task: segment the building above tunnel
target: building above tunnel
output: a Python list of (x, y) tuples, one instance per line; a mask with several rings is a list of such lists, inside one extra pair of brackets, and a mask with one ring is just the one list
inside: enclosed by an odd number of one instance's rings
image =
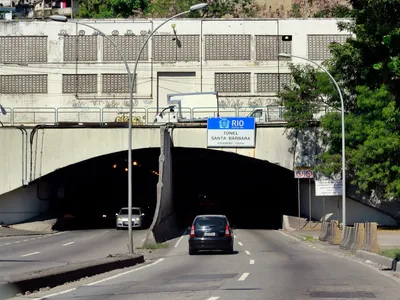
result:
[[(337, 19), (178, 19), (161, 28), (146, 46), (139, 63), (135, 86), (135, 106), (137, 113), (150, 108), (150, 115), (154, 114), (166, 104), (168, 94), (174, 93), (219, 91), (220, 105), (229, 116), (232, 110), (242, 110), (237, 114), (244, 115), (256, 107), (276, 104), (279, 91), (291, 82), (288, 62), (300, 63), (295, 59), (278, 58), (278, 53), (284, 52), (306, 57), (314, 61), (320, 62), (330, 57), (328, 46), (333, 42), (343, 43), (350, 33), (338, 31)], [(5, 124), (52, 123), (57, 112), (66, 108), (86, 108), (86, 119), (79, 121), (97, 122), (96, 111), (105, 109), (106, 121), (114, 120), (118, 109), (127, 109), (129, 94), (126, 71), (122, 60), (109, 41), (86, 27), (70, 23), (58, 23), (46, 19), (33, 21), (16, 21), (2, 22), (0, 29), (0, 102), (9, 113), (0, 119)], [(132, 20), (78, 20), (96, 27), (114, 40), (130, 63), (131, 69), (141, 46), (149, 33), (164, 20), (136, 19)], [(60, 121), (75, 121), (75, 115), (66, 111)], [(176, 37), (170, 25), (175, 23)]]

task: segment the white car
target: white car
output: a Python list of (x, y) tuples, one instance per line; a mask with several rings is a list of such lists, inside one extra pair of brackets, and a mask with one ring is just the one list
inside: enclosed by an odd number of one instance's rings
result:
[[(126, 208), (121, 208), (120, 212), (116, 214), (116, 226), (117, 230), (124, 228), (128, 228), (128, 217), (129, 209), (125, 207)], [(142, 226), (142, 219), (144, 215), (145, 214), (141, 212), (141, 208), (137, 207), (132, 207), (132, 228), (141, 228)]]

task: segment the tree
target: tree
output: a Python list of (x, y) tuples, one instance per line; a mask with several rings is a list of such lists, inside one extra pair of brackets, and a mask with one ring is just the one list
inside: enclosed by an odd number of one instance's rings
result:
[(79, 8), (77, 17), (80, 18), (127, 18), (135, 15), (139, 15), (148, 8), (149, 0), (109, 0), (111, 1), (103, 0), (78, 0)]
[[(356, 38), (350, 38), (344, 45), (334, 44), (330, 46), (332, 57), (324, 63), (339, 83), (344, 95), (345, 105), (347, 175), (352, 183), (358, 186), (360, 190), (368, 192), (374, 191), (386, 199), (400, 199), (400, 75), (400, 49), (399, 44), (400, 22), (400, 0), (353, 0), (349, 2), (353, 8), (351, 12), (353, 21), (340, 23), (338, 28), (352, 32)], [(292, 71), (294, 84), (297, 88), (286, 89), (281, 93), (282, 103), (286, 108), (289, 119), (287, 126), (292, 129), (303, 129), (305, 118), (311, 121), (311, 113), (305, 114), (305, 110), (316, 111), (316, 102), (323, 98), (327, 104), (340, 109), (340, 104), (337, 91), (328, 87), (333, 87), (331, 82), (313, 70), (294, 67)], [(337, 112), (330, 112), (320, 119), (326, 151), (320, 155), (317, 170), (328, 176), (341, 173), (341, 114)], [(296, 110), (292, 109), (297, 98), (302, 100), (295, 105)], [(310, 77), (314, 80), (303, 80)]]

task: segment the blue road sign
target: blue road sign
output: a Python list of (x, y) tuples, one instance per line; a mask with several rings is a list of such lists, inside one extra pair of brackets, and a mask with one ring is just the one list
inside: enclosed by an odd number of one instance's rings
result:
[(245, 117), (229, 117), (223, 118), (209, 118), (207, 124), (208, 131), (209, 130), (255, 130), (255, 118)]
[(207, 124), (208, 147), (223, 148), (255, 148), (255, 119), (248, 117), (223, 117), (221, 118), (209, 118)]

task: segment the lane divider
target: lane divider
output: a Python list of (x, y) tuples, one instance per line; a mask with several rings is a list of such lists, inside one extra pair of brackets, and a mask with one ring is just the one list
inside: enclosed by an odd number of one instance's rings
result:
[(243, 243), (239, 242), (237, 243), (241, 246), (243, 246)]
[(254, 264), (255, 262), (255, 260), (250, 260), (250, 264)]
[(250, 255), (250, 252), (246, 250), (245, 253), (248, 255)]
[(249, 273), (243, 273), (242, 276), (237, 280), (239, 281), (243, 281), (248, 277)]
[(134, 269), (124, 272), (118, 274), (113, 276), (102, 279), (98, 281), (87, 284), (84, 286), (91, 286), (111, 280), (128, 274), (144, 269), (157, 264), (163, 261), (164, 259), (165, 258), (161, 258), (156, 261), (150, 264)]
[(32, 252), (34, 253), (30, 253), (23, 255), (21, 255), (21, 257), (25, 257), (34, 255), (39, 254), (41, 253), (39, 252)]
[(221, 297), (211, 297), (206, 300), (216, 300), (220, 298)]
[(70, 242), (63, 244), (63, 246), (67, 246), (75, 243), (76, 242)]

